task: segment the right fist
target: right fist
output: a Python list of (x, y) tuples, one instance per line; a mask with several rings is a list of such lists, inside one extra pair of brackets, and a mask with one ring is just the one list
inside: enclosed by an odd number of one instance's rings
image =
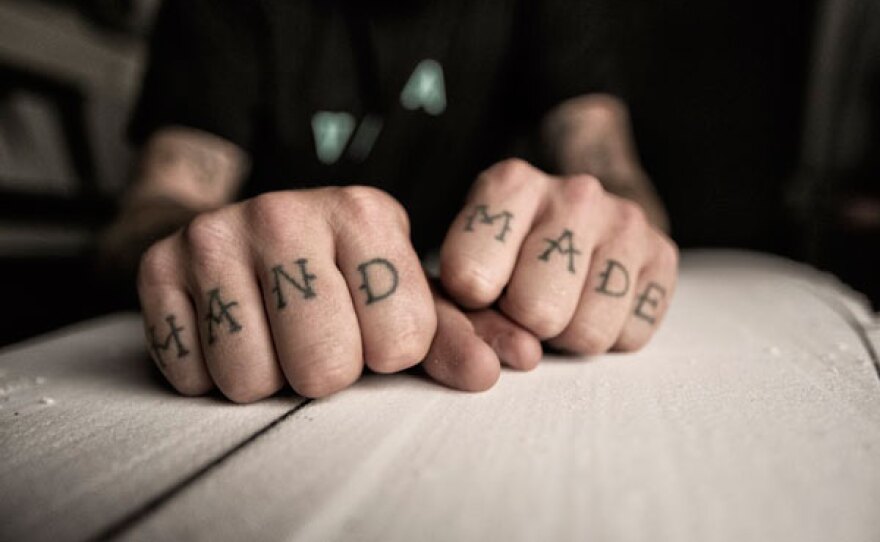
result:
[(153, 245), (142, 257), (137, 282), (150, 354), (170, 383), (183, 395), (204, 394), (214, 386), (235, 402), (251, 402), (274, 394), (287, 381), (299, 395), (319, 398), (347, 387), (359, 378), (364, 365), (383, 373), (399, 371), (417, 364), (426, 356), (435, 333), (437, 317), (429, 286), (409, 238), (409, 223), (404, 209), (386, 193), (364, 186), (269, 193), (195, 217), (185, 228)]

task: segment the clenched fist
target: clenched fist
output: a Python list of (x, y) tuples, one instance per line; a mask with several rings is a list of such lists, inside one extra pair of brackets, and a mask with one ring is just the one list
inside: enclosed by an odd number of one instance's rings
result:
[(431, 292), (419, 260), (410, 243), (408, 219), (402, 207), (387, 194), (371, 188), (353, 187), (271, 193), (200, 215), (177, 233), (153, 245), (141, 260), (138, 284), (149, 348), (154, 359), (173, 386), (183, 394), (203, 394), (215, 385), (230, 399), (247, 403), (273, 394), (287, 381), (302, 396), (322, 397), (348, 386), (360, 376), (364, 364), (378, 372), (395, 372), (419, 363), (427, 354), (436, 330), (436, 314)]
[(467, 308), (484, 308), (494, 303), (508, 317), (551, 345), (570, 352), (594, 354), (613, 349), (636, 350), (649, 340), (666, 311), (675, 286), (677, 271), (677, 249), (671, 240), (649, 224), (640, 206), (605, 192), (597, 179), (587, 175), (554, 178), (521, 161), (509, 160), (492, 166), (475, 182), (464, 206), (448, 233), (441, 252), (441, 280), (453, 299)]

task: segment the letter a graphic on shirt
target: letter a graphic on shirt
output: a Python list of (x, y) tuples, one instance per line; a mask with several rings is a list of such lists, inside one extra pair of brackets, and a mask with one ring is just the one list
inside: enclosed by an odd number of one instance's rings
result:
[(446, 107), (446, 97), (443, 70), (441, 66), (437, 61), (430, 59), (424, 59), (417, 65), (401, 93), (400, 98), (402, 105), (409, 110), (424, 109), (428, 114), (436, 116), (442, 114)]
[(312, 116), (312, 126), (317, 156), (320, 161), (325, 164), (333, 164), (338, 160), (345, 148), (355, 128), (355, 120), (351, 114), (344, 112), (318, 111)]

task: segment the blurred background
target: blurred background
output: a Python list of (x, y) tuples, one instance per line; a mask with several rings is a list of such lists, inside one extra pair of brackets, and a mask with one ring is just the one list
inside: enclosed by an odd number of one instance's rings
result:
[[(621, 20), (624, 68), (632, 88), (630, 102), (637, 142), (644, 162), (668, 208), (676, 241), (683, 247), (739, 247), (778, 253), (827, 268), (880, 304), (880, 147), (880, 3), (868, 0), (684, 1), (621, 0), (617, 5)], [(0, 345), (127, 305), (128, 300), (104, 285), (92, 266), (95, 235), (113, 216), (115, 201), (128, 179), (134, 155), (125, 138), (125, 127), (140, 81), (150, 26), (161, 0), (0, 0), (0, 301), (3, 305)]]

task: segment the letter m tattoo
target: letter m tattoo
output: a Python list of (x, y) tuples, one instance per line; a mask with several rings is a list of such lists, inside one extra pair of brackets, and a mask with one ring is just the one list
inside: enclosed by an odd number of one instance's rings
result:
[(170, 329), (169, 333), (161, 343), (156, 336), (156, 326), (151, 326), (149, 330), (150, 336), (150, 348), (154, 354), (157, 362), (161, 368), (165, 368), (166, 364), (162, 354), (170, 349), (173, 343), (176, 349), (177, 357), (182, 358), (189, 354), (180, 337), (180, 333), (184, 330), (184, 327), (176, 325), (176, 317), (173, 315), (168, 315), (165, 319)]
[(471, 214), (466, 217), (465, 231), (474, 231), (473, 225), (475, 220), (479, 220), (479, 224), (493, 225), (495, 221), (501, 219), (503, 223), (501, 230), (494, 238), (504, 243), (506, 234), (511, 230), (510, 223), (513, 217), (512, 213), (506, 210), (494, 215), (488, 214), (488, 205), (476, 205)]

